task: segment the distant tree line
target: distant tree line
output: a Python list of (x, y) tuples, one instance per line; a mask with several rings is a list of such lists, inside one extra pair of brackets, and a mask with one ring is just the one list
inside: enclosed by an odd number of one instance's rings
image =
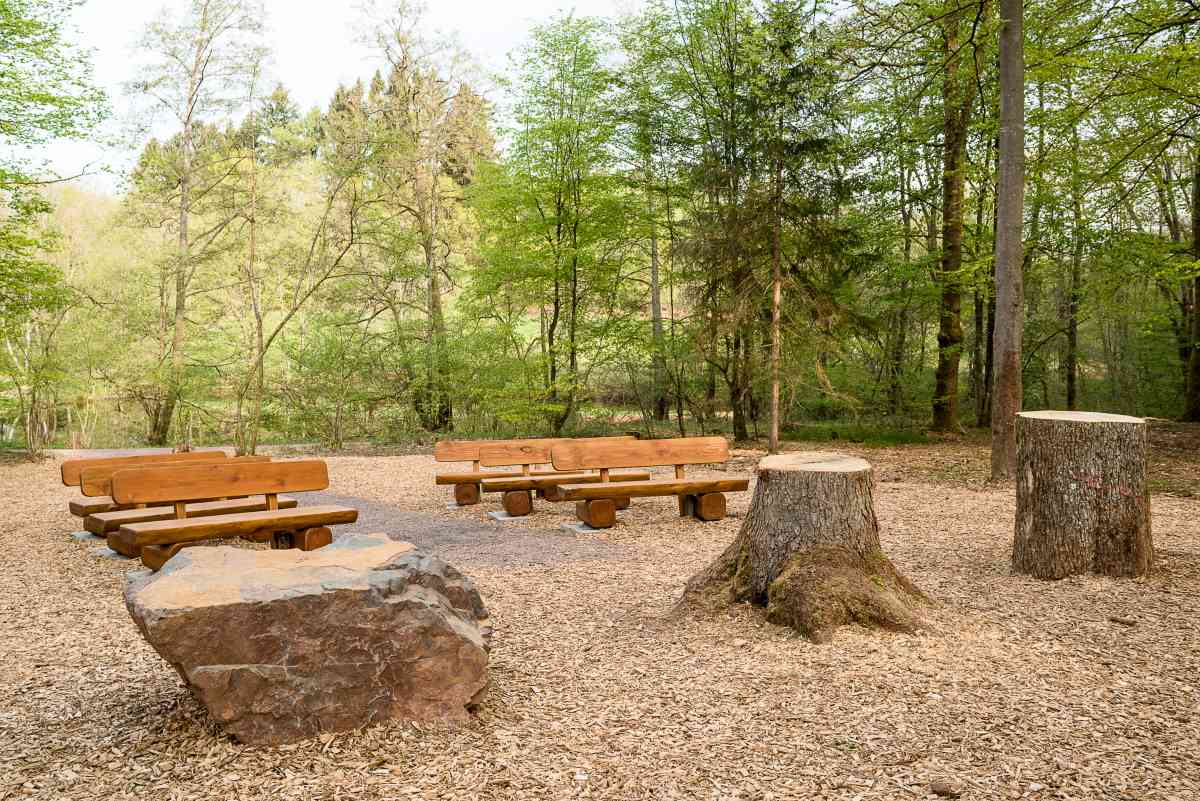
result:
[[(324, 109), (299, 110), (282, 83), (267, 78), (262, 8), (250, 0), (191, 0), (147, 28), (128, 97), (162, 136), (147, 140), (124, 194), (112, 200), (71, 188), (25, 188), (18, 169), (1, 165), (8, 213), (0, 220), (6, 416), (32, 445), (233, 440), (247, 453), (268, 440), (395, 440), (443, 434), (565, 434), (601, 427), (770, 439), (811, 421), (871, 419), (950, 432), (990, 424), (996, 368), (1000, 12), (994, 2), (859, 2), (848, 8), (772, 0), (655, 0), (617, 20), (561, 15), (536, 26), (497, 87), (462, 52), (427, 32), (414, 8), (402, 4), (370, 18), (377, 73), (337, 92)], [(1119, 4), (1024, 3), (1025, 218), (1013, 245), (1024, 287), (1019, 369), (1025, 406), (1096, 409), (1200, 421), (1200, 10), (1188, 2), (1136, 0)], [(5, 37), (19, 20), (46, 26), (42, 62), (59, 65), (56, 108), (20, 124), (29, 142), (89, 130), (98, 107), (82, 58), (30, 4), (8, 3)], [(22, 102), (6, 80), (0, 107)]]

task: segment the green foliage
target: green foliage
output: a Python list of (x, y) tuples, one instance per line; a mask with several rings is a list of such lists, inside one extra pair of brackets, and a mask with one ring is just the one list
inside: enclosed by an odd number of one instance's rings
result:
[[(21, 164), (4, 166), (6, 212), (0, 216), (0, 309), (10, 345), (4, 401), (33, 438), (117, 443), (160, 436), (231, 441), (249, 452), (261, 441), (399, 441), (417, 437), (639, 432), (651, 435), (723, 432), (744, 440), (766, 432), (772, 386), (772, 281), (777, 263), (782, 280), (780, 390), (784, 437), (888, 445), (918, 442), (933, 394), (941, 295), (948, 282), (963, 289), (962, 400), (986, 423), (994, 253), (997, 19), (992, 4), (870, 2), (845, 8), (777, 0), (656, 0), (618, 20), (559, 15), (539, 24), (487, 101), (460, 53), (425, 35), (407, 3), (376, 25), (378, 71), (336, 91), (325, 109), (298, 110), (284, 87), (264, 85), (258, 5), (220, 0), (220, 79), (203, 85), (195, 110), (186, 104), (189, 46), (205, 47), (194, 13), (157, 20), (148, 32), (157, 54), (131, 85), (141, 99), (171, 107), (177, 128), (143, 147), (128, 191), (119, 202), (25, 185)], [(1195, 240), (1200, 76), (1195, 8), (1161, 0), (1138, 0), (1116, 14), (1100, 4), (1035, 3), (1028, 6), (1025, 405), (1076, 406), (1166, 417), (1183, 415), (1200, 334), (1200, 247)], [(0, 122), (0, 134), (25, 145), (84, 131), (97, 112), (83, 61), (61, 38), (67, 6), (0, 1), (5, 41)], [(942, 271), (946, 34), (963, 36), (960, 66), (974, 96), (965, 137), (962, 267)]]

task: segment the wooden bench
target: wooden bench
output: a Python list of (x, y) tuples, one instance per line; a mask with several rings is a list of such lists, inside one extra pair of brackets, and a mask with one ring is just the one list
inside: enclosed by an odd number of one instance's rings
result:
[[(148, 468), (120, 471), (112, 476), (112, 498), (118, 503), (133, 505), (172, 501), (175, 513), (172, 519), (129, 523), (108, 535), (109, 546), (120, 553), (139, 552), (144, 565), (156, 571), (182, 548), (209, 539), (271, 535), (273, 547), (313, 550), (332, 542), (331, 525), (356, 522), (357, 509), (332, 505), (289, 508), (279, 508), (279, 493), (317, 491), (329, 488), (327, 465), (320, 459), (243, 464), (214, 463), (172, 468)], [(188, 517), (187, 502), (236, 495), (264, 495), (267, 510), (197, 517)]]
[[(174, 518), (174, 505), (162, 505), (151, 507), (139, 505), (132, 508), (116, 508), (89, 514), (84, 520), (84, 529), (98, 536), (105, 536), (126, 523)], [(266, 509), (265, 498), (249, 499), (239, 498), (228, 498), (207, 499), (203, 502), (188, 504), (188, 517)], [(111, 483), (113, 474), (131, 468), (127, 465), (116, 464), (87, 467), (81, 472), (80, 487), (85, 496), (99, 496), (111, 502)], [(270, 456), (244, 456), (210, 460), (200, 460), (160, 462), (151, 466), (164, 469), (211, 463), (230, 464), (248, 464), (270, 462)], [(296, 506), (295, 499), (287, 499), (288, 508)], [(280, 498), (280, 505), (284, 506), (284, 500)]]
[[(481, 471), (481, 448), (511, 444), (533, 448), (552, 447), (556, 442), (567, 441), (562, 438), (532, 438), (509, 440), (446, 440), (437, 443), (434, 448), (434, 457), (436, 462), (472, 462), (471, 471), (439, 473), (434, 480), (437, 485), (453, 485), (454, 501), (461, 506), (479, 504), (482, 490), (481, 481), (486, 478), (511, 478), (529, 476), (549, 476), (558, 475), (560, 471), (554, 470), (504, 471)], [(633, 437), (611, 437), (598, 439), (618, 440), (633, 439)]]
[[(118, 457), (103, 457), (72, 459), (63, 462), (60, 469), (61, 478), (64, 485), (68, 486), (81, 487), (82, 475), (84, 471), (97, 468), (124, 469), (141, 466), (151, 466), (164, 463), (195, 462), (201, 461), (210, 462), (228, 458), (224, 451), (210, 450), (173, 453), (160, 453)], [(87, 497), (69, 502), (69, 510), (74, 516), (86, 518), (90, 514), (110, 511), (118, 507), (105, 492), (96, 497)]]
[[(554, 494), (546, 496), (551, 500), (576, 501), (576, 517), (594, 528), (609, 528), (615, 521), (614, 492), (627, 497), (678, 496), (680, 515), (707, 521), (723, 519), (726, 512), (725, 492), (747, 491), (749, 478), (709, 479), (689, 479), (685, 477), (685, 465), (720, 463), (729, 460), (728, 442), (720, 436), (657, 440), (636, 440), (604, 443), (585, 440), (564, 441), (552, 447), (552, 461), (556, 469), (566, 472), (598, 468), (601, 476), (601, 483), (574, 483), (558, 485)], [(617, 487), (605, 486), (611, 482), (610, 469), (638, 467), (674, 466), (675, 478), (622, 482)]]
[[(547, 492), (554, 492), (560, 484), (592, 483), (601, 481), (600, 473), (573, 472), (569, 473), (553, 472), (547, 475), (536, 473), (532, 470), (533, 465), (550, 464), (552, 445), (565, 440), (545, 441), (512, 441), (481, 446), (479, 463), (485, 467), (521, 467), (521, 474), (510, 477), (488, 477), (479, 482), (483, 492), (502, 492), (502, 507), (511, 516), (526, 516), (532, 509), (532, 493), (545, 498)], [(636, 471), (609, 475), (612, 482), (646, 480), (651, 477), (648, 471)], [(626, 508), (629, 503), (628, 498), (618, 498), (618, 508)], [(631, 437), (601, 438), (608, 440), (627, 440)]]

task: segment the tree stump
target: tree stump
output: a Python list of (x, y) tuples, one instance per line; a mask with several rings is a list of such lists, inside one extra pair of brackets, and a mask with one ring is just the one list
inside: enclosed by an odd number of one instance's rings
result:
[(1151, 569), (1153, 560), (1149, 495), (1146, 483), (1147, 459), (1147, 431), (1144, 419), (1120, 415), (1084, 412), (1038, 411), (1017, 414), (1017, 505), (1012, 561), (1014, 571), (1049, 580), (1089, 572), (1118, 577), (1146, 575)]
[(865, 460), (836, 453), (799, 453), (766, 457), (758, 463), (758, 478), (750, 509), (736, 538), (718, 559), (690, 580), (680, 602), (683, 607), (721, 608), (740, 601), (766, 607), (768, 621), (794, 628), (817, 642), (827, 641), (837, 627), (850, 623), (911, 633), (922, 625), (917, 610), (926, 597), (894, 567), (881, 550), (871, 491), (872, 468)]

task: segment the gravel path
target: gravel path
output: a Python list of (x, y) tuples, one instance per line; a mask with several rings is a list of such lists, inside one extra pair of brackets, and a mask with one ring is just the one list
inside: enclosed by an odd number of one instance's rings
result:
[[(930, 632), (914, 637), (846, 630), (821, 647), (767, 624), (749, 608), (710, 619), (675, 618), (671, 608), (685, 580), (722, 550), (737, 530), (737, 518), (709, 525), (677, 518), (671, 499), (640, 500), (606, 533), (576, 535), (560, 531), (570, 507), (539, 502), (535, 514), (517, 523), (488, 522), (495, 498), (473, 508), (447, 510), (448, 489), (433, 486), (434, 464), (425, 456), (331, 458), (334, 497), (360, 506), (360, 530), (382, 530), (440, 551), (477, 580), (494, 620), (493, 689), (474, 723), (458, 730), (391, 724), (279, 749), (246, 749), (220, 735), (168, 666), (141, 640), (123, 607), (120, 590), (129, 565), (97, 559), (69, 537), (68, 490), (57, 484), (56, 463), (0, 465), (0, 719), (0, 801), (11, 799), (712, 799), (902, 799), (927, 797), (931, 782), (945, 776), (969, 799), (1143, 799), (1192, 801), (1200, 796), (1200, 499), (1157, 495), (1153, 503), (1158, 572), (1144, 582), (1082, 577), (1049, 584), (1009, 575), (1013, 492), (981, 485), (974, 471), (986, 452), (959, 447), (859, 451), (879, 466), (876, 496), (884, 547), (901, 569), (936, 600)], [(750, 471), (754, 454), (744, 454), (730, 470)], [(730, 499), (733, 512), (744, 513), (749, 493)]]
[[(394, 539), (407, 541), (439, 555), (455, 565), (487, 565), (499, 567), (549, 566), (582, 560), (621, 560), (628, 551), (612, 543), (571, 534), (564, 531), (523, 531), (515, 537), (508, 522), (497, 522), (485, 517), (483, 522), (403, 510), (400, 506), (325, 492), (310, 494), (311, 503), (334, 504), (355, 507), (360, 514), (356, 523), (335, 528), (335, 536), (358, 533), (384, 532)], [(495, 503), (482, 507), (493, 511)]]

